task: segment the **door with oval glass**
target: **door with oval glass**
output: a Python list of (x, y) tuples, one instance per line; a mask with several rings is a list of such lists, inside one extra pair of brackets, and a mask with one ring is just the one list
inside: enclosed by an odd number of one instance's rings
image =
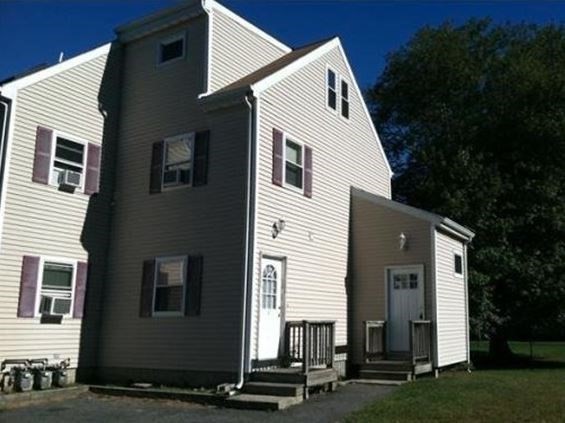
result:
[(392, 267), (387, 270), (388, 278), (388, 316), (387, 320), (388, 342), (388, 352), (407, 352), (410, 350), (409, 341), (409, 322), (412, 320), (419, 320), (424, 319), (424, 269), (422, 265), (410, 266)]
[(261, 270), (260, 304), (259, 323), (258, 359), (263, 360), (274, 359), (278, 358), (281, 333), (281, 312), (282, 308), (281, 299), (283, 272), (282, 260), (263, 257), (262, 261)]

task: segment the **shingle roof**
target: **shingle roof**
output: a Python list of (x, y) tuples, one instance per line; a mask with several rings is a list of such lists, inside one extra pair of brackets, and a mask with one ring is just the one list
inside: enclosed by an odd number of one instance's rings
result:
[(253, 85), (287, 66), (310, 53), (334, 38), (329, 38), (297, 48), (276, 60), (230, 84), (218, 90), (214, 94), (236, 90)]

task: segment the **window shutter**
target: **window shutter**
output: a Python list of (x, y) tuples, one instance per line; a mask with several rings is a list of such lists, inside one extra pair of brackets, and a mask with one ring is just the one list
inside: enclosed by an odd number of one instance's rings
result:
[(188, 256), (187, 282), (185, 300), (185, 315), (190, 316), (195, 316), (200, 315), (201, 301), (201, 290), (203, 271), (203, 256)]
[(313, 197), (312, 196), (313, 172), (313, 166), (312, 149), (308, 147), (305, 147), (304, 170), (304, 195), (309, 198)]
[(283, 133), (277, 129), (273, 129), (273, 153), (272, 176), (272, 181), (274, 185), (283, 186), (283, 165), (284, 167), (283, 158)]
[(23, 256), (20, 286), (20, 292), (18, 310), (18, 317), (23, 317), (30, 318), (35, 316), (35, 307), (36, 297), (40, 258), (35, 256)]
[(74, 297), (73, 318), (82, 318), (83, 314), (85, 298), (88, 270), (88, 263), (84, 262), (78, 262), (77, 265)]
[(193, 185), (198, 186), (205, 185), (207, 182), (208, 164), (209, 148), (210, 130), (199, 132), (197, 132), (195, 136), (194, 168), (193, 177)]
[(141, 289), (140, 302), (140, 317), (152, 317), (153, 301), (154, 286), (155, 274), (155, 266), (156, 268), (155, 260), (147, 260), (143, 262), (143, 269)]
[(50, 168), (53, 130), (38, 126), (36, 133), (35, 154), (34, 161), (32, 181), (37, 183), (48, 184), (49, 182), (49, 172)]
[(86, 174), (85, 178), (84, 193), (88, 195), (94, 194), (99, 192), (99, 184), (101, 161), (101, 146), (93, 143), (88, 143), (87, 163)]
[(163, 152), (164, 142), (160, 141), (154, 143), (152, 147), (152, 155), (150, 175), (150, 193), (160, 193), (162, 185), (163, 159)]

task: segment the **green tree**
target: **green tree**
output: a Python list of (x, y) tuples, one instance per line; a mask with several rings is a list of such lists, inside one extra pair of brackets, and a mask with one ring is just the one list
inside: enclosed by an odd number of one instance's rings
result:
[(492, 354), (509, 354), (508, 337), (549, 336), (565, 324), (565, 28), (558, 25), (495, 25), (489, 20), (471, 20), (460, 26), (446, 23), (438, 27), (426, 27), (417, 32), (407, 44), (388, 56), (386, 68), (367, 94), (377, 127), (396, 175), (393, 181), (395, 199), (449, 216), (472, 228), (477, 234), (469, 252), (471, 320), (473, 333), (489, 335)]

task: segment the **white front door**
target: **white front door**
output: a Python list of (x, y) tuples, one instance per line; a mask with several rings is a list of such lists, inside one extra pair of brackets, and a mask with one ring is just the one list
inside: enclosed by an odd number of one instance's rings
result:
[(388, 338), (388, 351), (393, 352), (406, 352), (410, 350), (409, 345), (409, 322), (412, 320), (419, 320), (424, 319), (424, 277), (423, 266), (407, 266), (405, 267), (396, 267), (388, 269), (388, 320), (387, 324)]
[(262, 360), (278, 358), (281, 330), (281, 293), (283, 273), (282, 261), (276, 259), (262, 258), (260, 297), (259, 334), (258, 359)]

